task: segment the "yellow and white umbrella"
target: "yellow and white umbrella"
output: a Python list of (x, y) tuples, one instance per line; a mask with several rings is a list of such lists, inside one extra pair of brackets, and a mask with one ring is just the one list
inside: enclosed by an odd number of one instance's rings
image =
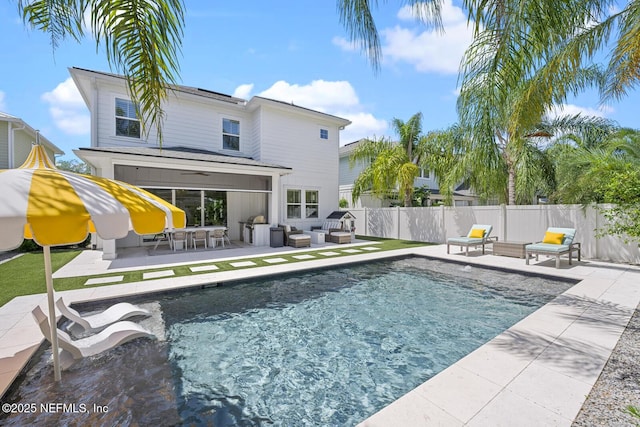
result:
[(15, 249), (25, 238), (32, 239), (43, 247), (53, 350), (55, 378), (59, 380), (60, 376), (50, 254), (50, 246), (73, 244), (83, 242), (90, 232), (95, 232), (103, 239), (115, 239), (125, 237), (131, 229), (140, 234), (156, 234), (167, 228), (184, 228), (186, 220), (184, 211), (140, 188), (118, 181), (59, 170), (49, 158), (41, 145), (36, 144), (24, 164), (16, 169), (0, 170), (0, 251)]

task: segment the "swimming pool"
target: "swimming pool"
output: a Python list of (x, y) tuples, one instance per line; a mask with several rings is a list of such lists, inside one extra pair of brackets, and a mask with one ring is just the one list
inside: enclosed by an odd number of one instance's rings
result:
[(572, 285), (568, 283), (418, 258), (408, 258), (286, 276), (149, 298), (146, 303), (158, 305), (163, 325), (149, 325), (163, 330), (167, 341), (138, 341), (92, 360), (85, 360), (64, 374), (62, 384), (53, 384), (46, 353), (9, 398), (22, 402), (58, 401), (110, 408), (104, 412), (39, 414), (5, 419), (12, 426), (46, 420), (50, 423), (72, 420), (84, 423), (150, 424), (277, 425), (353, 425), (373, 414), (506, 329)]

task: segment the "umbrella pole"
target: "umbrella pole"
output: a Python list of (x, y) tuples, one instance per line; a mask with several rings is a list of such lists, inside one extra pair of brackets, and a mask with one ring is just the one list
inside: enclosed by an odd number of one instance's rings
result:
[(52, 276), (50, 245), (44, 245), (43, 248), (45, 267), (45, 271), (47, 291), (48, 300), (49, 320), (51, 331), (52, 347), (54, 366), (54, 377), (55, 381), (61, 381), (61, 374), (59, 356), (58, 346), (57, 323), (55, 311), (53, 283)]

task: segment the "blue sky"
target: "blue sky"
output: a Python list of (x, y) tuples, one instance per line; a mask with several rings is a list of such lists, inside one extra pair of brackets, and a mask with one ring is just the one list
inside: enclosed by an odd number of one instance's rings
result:
[[(456, 122), (457, 68), (462, 55), (471, 40), (464, 13), (456, 0), (446, 0), (443, 12), (445, 34), (435, 33), (412, 17), (409, 9), (401, 7), (403, 2), (382, 2), (375, 15), (383, 46), (383, 61), (379, 71), (375, 72), (361, 52), (349, 44), (333, 1), (308, 1), (282, 0), (275, 2), (244, 0), (221, 2), (186, 0), (186, 25), (180, 62), (181, 66), (180, 83), (247, 98), (258, 95), (281, 100), (347, 118), (354, 123), (341, 133), (341, 145), (363, 138), (393, 134), (389, 124), (393, 118), (406, 120), (417, 112), (423, 112), (423, 130), (443, 129)], [(70, 79), (68, 67), (77, 67), (110, 72), (103, 50), (96, 51), (95, 43), (89, 38), (80, 44), (67, 39), (53, 52), (47, 35), (24, 27), (14, 2), (0, 0), (0, 111), (19, 117), (41, 132), (66, 152), (65, 159), (74, 158), (72, 149), (89, 145), (89, 118), (88, 111)], [(567, 102), (565, 112), (583, 112), (613, 119), (623, 126), (638, 128), (638, 92), (632, 92), (624, 100), (600, 107), (596, 93), (587, 93)]]

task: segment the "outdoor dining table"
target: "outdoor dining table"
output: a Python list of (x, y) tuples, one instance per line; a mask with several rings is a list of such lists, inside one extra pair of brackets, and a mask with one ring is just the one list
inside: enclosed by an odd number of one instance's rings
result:
[(195, 226), (191, 227), (168, 229), (164, 231), (169, 236), (170, 246), (173, 249), (174, 241), (173, 236), (175, 232), (186, 232), (187, 250), (188, 248), (188, 243), (191, 239), (194, 233), (199, 230), (205, 230), (207, 233), (207, 240), (209, 240), (210, 234), (213, 231), (217, 229), (227, 230), (227, 226)]

